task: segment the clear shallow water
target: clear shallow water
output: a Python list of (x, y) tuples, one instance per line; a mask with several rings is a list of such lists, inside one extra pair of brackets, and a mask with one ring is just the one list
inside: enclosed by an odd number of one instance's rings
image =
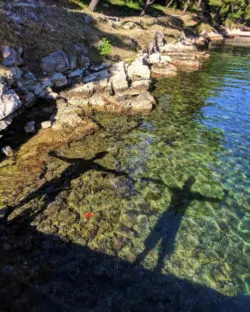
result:
[(128, 171), (133, 181), (134, 194), (124, 202), (119, 224), (123, 222), (131, 241), (117, 253), (122, 258), (142, 264), (148, 268), (172, 274), (210, 287), (228, 295), (250, 292), (250, 119), (250, 49), (232, 49), (223, 53), (214, 52), (209, 64), (200, 72), (185, 74), (176, 79), (164, 79), (157, 82), (155, 94), (159, 100), (159, 105), (152, 115), (143, 119), (139, 128), (127, 134), (123, 135), (118, 157), (121, 170)]
[[(39, 247), (33, 231), (52, 235), (81, 246), (86, 246), (98, 254), (108, 254), (162, 273), (203, 285), (207, 292), (211, 288), (227, 296), (250, 293), (250, 170), (249, 165), (250, 143), (250, 76), (250, 50), (232, 48), (228, 51), (214, 53), (206, 67), (200, 72), (184, 74), (172, 79), (162, 79), (156, 84), (155, 95), (160, 102), (150, 116), (142, 117), (100, 115), (94, 116), (101, 126), (101, 130), (81, 141), (75, 142), (57, 152), (64, 157), (50, 157), (46, 164), (45, 176), (37, 180), (38, 185), (25, 186), (25, 194), (21, 193), (23, 200), (17, 205), (10, 219), (23, 214), (25, 238), (16, 237), (24, 252), (13, 252), (13, 261), (22, 263), (19, 257), (28, 257), (32, 263), (37, 256), (46, 256), (48, 242)], [(81, 263), (74, 258), (72, 263), (59, 255), (59, 264), (54, 266), (60, 280), (69, 275), (74, 283)], [(110, 268), (105, 262), (91, 267), (91, 275), (102, 277), (103, 272), (109, 276)], [(68, 283), (69, 294), (81, 287), (82, 279), (79, 274), (79, 285)], [(105, 156), (97, 157), (96, 164), (92, 163), (93, 156), (102, 151), (108, 151)], [(58, 281), (53, 279), (48, 281), (57, 287)], [(90, 212), (94, 213), (89, 221), (86, 217)], [(28, 219), (31, 227), (25, 227)], [(16, 223), (23, 225), (20, 218)], [(5, 171), (12, 169), (6, 165)], [(10, 230), (9, 236), (15, 238)], [(112, 262), (112, 271), (116, 264)], [(188, 302), (188, 295), (183, 294)], [(43, 268), (38, 271), (43, 274)]]

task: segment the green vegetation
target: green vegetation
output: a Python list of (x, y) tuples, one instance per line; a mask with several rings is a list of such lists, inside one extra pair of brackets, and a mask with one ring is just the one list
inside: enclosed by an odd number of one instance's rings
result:
[(105, 56), (110, 54), (112, 49), (112, 45), (111, 45), (109, 40), (107, 38), (103, 38), (100, 45), (98, 49), (101, 56)]
[(151, 14), (164, 14), (168, 13), (168, 9), (176, 9), (181, 10), (183, 15), (188, 11), (196, 13), (206, 18), (210, 22), (214, 24), (226, 24), (235, 23), (248, 25), (250, 20), (250, 7), (249, 0), (141, 0), (137, 1), (129, 0), (109, 0), (103, 1), (99, 0), (83, 1), (78, 0), (77, 2), (84, 2), (86, 6), (89, 4), (88, 8), (92, 11), (101, 8), (101, 10), (109, 11), (109, 9), (112, 13), (114, 8), (121, 10), (126, 14), (129, 10), (135, 14), (142, 15), (146, 13)]

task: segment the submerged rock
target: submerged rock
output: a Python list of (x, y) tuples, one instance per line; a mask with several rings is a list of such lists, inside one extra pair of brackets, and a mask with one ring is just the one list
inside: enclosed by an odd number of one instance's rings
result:
[(35, 133), (36, 129), (35, 128), (35, 121), (30, 121), (28, 123), (27, 121), (26, 127), (25, 125), (25, 129), (24, 127), (26, 133)]

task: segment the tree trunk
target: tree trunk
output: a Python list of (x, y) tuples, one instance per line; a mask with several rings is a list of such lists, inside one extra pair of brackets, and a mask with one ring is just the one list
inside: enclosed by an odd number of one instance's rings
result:
[(197, 5), (197, 10), (200, 11), (201, 9), (202, 0), (198, 0)]
[(95, 11), (96, 8), (100, 0), (91, 0), (90, 5), (89, 3), (88, 9), (91, 11)]
[(168, 8), (173, 4), (174, 0), (172, 0), (167, 4), (167, 8)]
[(184, 15), (188, 9), (191, 3), (191, 0), (187, 0), (186, 6), (185, 7), (182, 13), (182, 15)]
[(147, 8), (155, 2), (155, 0), (146, 0), (145, 6), (144, 7), (140, 14), (140, 16), (144, 16), (146, 13)]

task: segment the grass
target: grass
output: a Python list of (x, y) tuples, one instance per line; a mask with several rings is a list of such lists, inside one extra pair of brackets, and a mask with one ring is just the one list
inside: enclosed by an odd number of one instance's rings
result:
[(137, 10), (141, 10), (142, 8), (142, 1), (136, 1), (136, 2), (129, 0), (109, 0), (108, 2), (112, 5), (118, 6), (122, 6), (129, 9)]

